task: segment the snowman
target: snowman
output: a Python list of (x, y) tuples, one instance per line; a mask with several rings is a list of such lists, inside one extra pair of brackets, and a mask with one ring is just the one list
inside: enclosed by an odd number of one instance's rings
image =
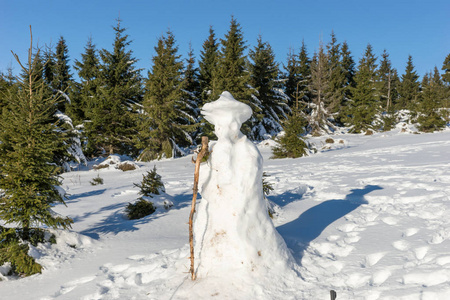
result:
[(263, 159), (257, 147), (240, 132), (241, 125), (252, 116), (252, 109), (247, 105), (234, 99), (230, 92), (223, 92), (218, 100), (203, 105), (202, 113), (205, 119), (214, 125), (214, 132), (219, 140), (210, 143), (210, 155), (206, 164), (201, 166), (200, 188), (201, 200), (198, 207), (194, 229), (196, 256), (196, 274), (199, 279), (213, 276), (222, 277), (232, 274), (246, 275), (242, 278), (255, 278), (263, 276), (270, 276), (271, 272), (282, 273), (291, 272), (295, 263), (284, 241), (276, 230), (268, 213), (268, 209), (263, 195), (262, 180)]

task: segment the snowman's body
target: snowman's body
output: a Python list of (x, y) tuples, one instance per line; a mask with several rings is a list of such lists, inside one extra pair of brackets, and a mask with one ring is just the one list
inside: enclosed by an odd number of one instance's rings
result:
[(207, 120), (215, 125), (215, 130), (218, 140), (211, 148), (211, 154), (207, 164), (202, 165), (201, 173), (201, 194), (202, 198), (198, 208), (194, 234), (197, 260), (197, 278), (202, 278), (240, 272), (262, 276), (270, 274), (271, 270), (283, 271), (292, 270), (293, 261), (284, 241), (275, 228), (268, 214), (267, 206), (264, 199), (262, 185), (262, 175), (263, 159), (256, 146), (245, 137), (240, 131), (241, 124), (248, 119), (252, 113), (250, 107), (234, 99), (228, 92), (223, 92), (219, 100), (205, 105), (202, 112)]

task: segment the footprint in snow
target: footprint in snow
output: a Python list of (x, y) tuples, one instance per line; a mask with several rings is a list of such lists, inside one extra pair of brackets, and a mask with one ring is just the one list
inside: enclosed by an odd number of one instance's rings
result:
[(345, 224), (337, 228), (339, 231), (347, 233), (355, 230), (358, 225), (356, 224)]
[(120, 191), (122, 192), (112, 194), (112, 197), (118, 197), (127, 195), (131, 195), (136, 194), (140, 191), (136, 190), (126, 190), (124, 191)]
[(130, 267), (130, 265), (128, 264), (113, 265), (109, 263), (106, 263), (101, 269), (106, 273), (120, 273), (124, 271)]
[(408, 250), (410, 246), (408, 242), (403, 240), (400, 240), (393, 242), (392, 245), (394, 248), (400, 251), (404, 251)]
[(365, 258), (365, 262), (363, 263), (363, 267), (371, 267), (378, 263), (386, 254), (386, 252), (376, 252), (378, 253), (373, 253), (366, 256)]
[(349, 244), (358, 242), (361, 238), (358, 232), (349, 232), (345, 238), (344, 239), (345, 242)]
[(68, 293), (73, 290), (80, 285), (87, 283), (95, 279), (97, 277), (93, 276), (86, 276), (88, 277), (83, 277), (73, 281), (67, 283), (61, 286), (60, 290), (55, 294), (55, 298), (56, 297), (67, 294)]
[(388, 225), (396, 225), (398, 221), (396, 218), (390, 217), (386, 217), (381, 220)]
[(429, 249), (428, 245), (423, 247), (420, 247), (413, 250), (413, 251), (415, 255), (418, 260), (422, 260), (426, 255)]
[(439, 244), (441, 243), (450, 237), (450, 232), (444, 229), (439, 230), (439, 231), (434, 233), (431, 240), (428, 242), (431, 244)]
[(385, 282), (391, 275), (391, 271), (387, 270), (382, 270), (375, 272), (372, 277), (371, 282), (370, 280), (371, 285), (376, 285), (378, 286)]
[(403, 234), (404, 237), (409, 237), (414, 235), (420, 230), (417, 228), (410, 228), (406, 230)]

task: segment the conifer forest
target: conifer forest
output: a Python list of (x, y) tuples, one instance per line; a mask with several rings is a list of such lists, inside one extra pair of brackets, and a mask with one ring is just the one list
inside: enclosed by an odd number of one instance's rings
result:
[[(419, 74), (415, 71), (413, 57), (409, 56), (404, 70), (397, 70), (392, 67), (387, 49), (382, 53), (374, 53), (370, 43), (360, 58), (353, 54), (345, 41), (339, 41), (333, 31), (329, 44), (319, 45), (313, 54), (303, 42), (298, 49), (286, 49), (287, 57), (283, 63), (277, 63), (269, 41), (264, 41), (261, 36), (257, 37), (255, 45), (249, 45), (244, 37), (244, 32), (237, 20), (232, 17), (228, 31), (224, 37), (217, 37), (212, 26), (202, 45), (199, 59), (194, 56), (192, 48), (186, 55), (179, 53), (176, 38), (170, 30), (161, 36), (154, 47), (156, 53), (148, 70), (136, 69), (131, 39), (119, 19), (113, 28), (115, 36), (109, 49), (97, 49), (94, 40), (88, 39), (82, 57), (71, 57), (65, 38), (61, 36), (54, 48), (47, 47), (34, 51), (31, 65), (34, 81), (42, 90), (42, 97), (54, 99), (59, 114), (71, 122), (72, 139), (79, 138), (85, 155), (91, 157), (108, 154), (125, 154), (144, 160), (182, 156), (186, 147), (198, 144), (202, 135), (212, 136), (212, 130), (199, 114), (202, 105), (216, 99), (222, 91), (229, 91), (235, 98), (252, 106), (253, 116), (243, 127), (244, 133), (255, 142), (275, 136), (282, 130), (296, 124), (293, 134), (299, 137), (333, 132), (345, 127), (352, 133), (366, 133), (390, 130), (401, 118), (417, 124), (420, 131), (429, 132), (442, 129), (448, 120), (450, 89), (450, 53), (440, 66), (430, 66), (430, 73)], [(24, 72), (17, 78), (5, 71), (0, 78), (1, 108), (10, 111), (8, 98), (25, 88), (19, 83), (29, 75)]]

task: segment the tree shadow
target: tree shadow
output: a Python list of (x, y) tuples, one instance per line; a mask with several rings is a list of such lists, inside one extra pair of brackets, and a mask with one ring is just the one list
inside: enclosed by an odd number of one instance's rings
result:
[(98, 211), (86, 213), (84, 215), (74, 218), (74, 223), (80, 220), (95, 214), (99, 214), (108, 211), (114, 211), (91, 227), (80, 232), (80, 233), (88, 236), (94, 239), (99, 239), (101, 235), (112, 234), (117, 234), (121, 232), (132, 232), (140, 229), (138, 225), (148, 223), (165, 215), (171, 210), (180, 209), (190, 204), (191, 195), (187, 194), (179, 194), (167, 197), (167, 198), (171, 199), (174, 205), (173, 207), (169, 209), (159, 206), (154, 213), (140, 219), (130, 220), (126, 218), (124, 210), (128, 203), (119, 203), (103, 207)]
[(292, 202), (297, 201), (302, 199), (304, 195), (308, 193), (313, 190), (311, 186), (305, 185), (301, 185), (293, 189), (287, 191), (282, 194), (278, 195), (267, 196), (268, 200), (281, 207), (283, 207), (287, 205)]
[(72, 195), (69, 193), (68, 199), (64, 202), (69, 203), (74, 203), (78, 201), (74, 201), (78, 199), (78, 200), (82, 198), (87, 197), (97, 196), (102, 194), (107, 190), (105, 189), (98, 189), (100, 190), (95, 190), (87, 192)]
[(287, 246), (294, 251), (295, 258), (300, 261), (303, 256), (304, 251), (312, 241), (320, 235), (322, 231), (335, 221), (348, 214), (363, 204), (368, 204), (364, 196), (373, 191), (382, 189), (382, 187), (375, 185), (367, 185), (361, 189), (354, 189), (343, 199), (336, 199), (324, 201), (302, 213), (298, 218), (286, 224), (277, 227), (277, 229), (286, 242)]

